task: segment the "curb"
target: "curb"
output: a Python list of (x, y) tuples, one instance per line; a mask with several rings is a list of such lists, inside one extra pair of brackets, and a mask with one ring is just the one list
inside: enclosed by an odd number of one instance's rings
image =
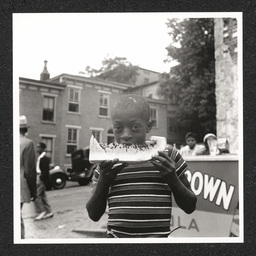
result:
[(106, 230), (100, 229), (96, 230), (73, 230), (71, 231), (77, 233), (87, 236), (85, 237), (96, 238), (106, 238)]

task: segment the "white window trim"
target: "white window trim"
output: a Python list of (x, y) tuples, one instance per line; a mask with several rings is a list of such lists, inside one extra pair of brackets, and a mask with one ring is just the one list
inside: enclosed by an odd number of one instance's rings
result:
[(100, 141), (99, 141), (101, 144), (102, 140), (102, 136), (104, 129), (105, 128), (92, 127), (88, 128), (92, 131), (99, 131), (100, 133)]
[[(156, 110), (156, 126), (152, 127), (153, 128), (159, 128), (158, 125), (158, 114), (159, 108), (157, 107), (150, 107), (150, 112), (152, 108), (153, 109)], [(151, 115), (150, 118), (151, 120)]]
[(81, 129), (82, 127), (81, 126), (71, 125), (65, 125), (66, 128), (70, 128)]
[(41, 93), (43, 97), (43, 101), (44, 100), (44, 96), (49, 97), (54, 97), (54, 117), (53, 121), (51, 121), (43, 120), (43, 116), (42, 118), (42, 122), (45, 123), (52, 124), (56, 123), (56, 103), (57, 105), (56, 100), (57, 102), (56, 98), (59, 96), (55, 94), (53, 94), (42, 92)]
[(45, 137), (54, 138), (54, 140), (57, 136), (56, 135), (46, 134), (39, 134), (39, 137)]
[[(77, 150), (79, 147), (79, 138), (81, 126), (69, 125), (65, 125), (66, 129), (66, 148), (68, 144), (67, 142), (68, 136), (68, 130), (69, 128), (73, 129), (77, 129)], [(65, 153), (66, 157), (71, 157), (71, 154), (66, 153), (66, 155)]]
[(102, 90), (98, 90), (99, 93), (105, 94), (109, 94), (110, 96), (111, 92)]
[(56, 162), (54, 161), (55, 157), (55, 153), (54, 155), (55, 149), (55, 140), (57, 136), (56, 135), (46, 134), (39, 134), (39, 137), (42, 138), (42, 137), (51, 138), (53, 142), (52, 149), (51, 163), (52, 162)]
[(68, 88), (72, 88), (81, 90), (84, 88), (82, 86), (72, 85), (67, 85)]
[(49, 93), (43, 92), (40, 93), (44, 96), (56, 97), (55, 98), (59, 96), (59, 95)]
[(104, 131), (104, 128), (90, 127), (89, 129), (91, 130)]
[[(68, 101), (67, 108), (67, 112), (71, 114), (81, 114), (81, 110), (80, 112), (81, 106), (81, 93), (82, 87), (78, 86), (70, 85), (66, 86), (69, 88), (68, 91)], [(77, 89), (79, 93), (78, 94), (78, 107), (79, 111), (77, 112), (75, 112), (69, 111), (69, 103), (71, 103), (74, 101), (70, 101), (70, 88), (75, 89)]]
[[(110, 112), (109, 114), (110, 110), (110, 97), (108, 97), (108, 106), (107, 104), (108, 115), (105, 116), (103, 115), (98, 114), (98, 117), (103, 118), (110, 118)], [(101, 94), (104, 94), (109, 96), (111, 93), (109, 92), (104, 91), (100, 90), (97, 91)], [(99, 110), (100, 108), (100, 107), (104, 108), (104, 106), (100, 106), (99, 104)]]

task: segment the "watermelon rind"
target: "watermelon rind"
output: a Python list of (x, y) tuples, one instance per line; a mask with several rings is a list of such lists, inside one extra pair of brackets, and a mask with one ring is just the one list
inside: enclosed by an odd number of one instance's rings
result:
[(108, 144), (110, 145), (103, 144), (99, 144), (92, 134), (90, 141), (90, 150), (89, 161), (92, 163), (98, 163), (107, 160), (113, 160), (118, 158), (120, 162), (134, 163), (135, 162), (145, 162), (151, 160), (152, 156), (158, 154), (158, 151), (162, 151), (166, 148), (167, 144), (165, 137), (157, 136), (151, 136), (149, 141), (146, 142), (147, 146), (146, 147), (137, 145), (133, 145), (127, 146), (120, 144)]

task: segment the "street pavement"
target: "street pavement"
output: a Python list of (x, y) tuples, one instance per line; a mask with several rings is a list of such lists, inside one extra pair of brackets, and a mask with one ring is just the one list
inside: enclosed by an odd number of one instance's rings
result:
[(25, 226), (25, 239), (45, 239), (90, 238), (101, 238), (106, 237), (107, 214), (105, 213), (97, 223), (89, 219), (85, 205), (91, 195), (92, 189), (91, 185), (85, 186), (79, 186), (71, 182), (64, 189), (47, 191), (48, 200), (52, 208), (54, 215), (52, 218), (45, 219), (38, 221), (33, 220), (37, 214), (36, 212), (34, 203), (24, 204), (22, 211), (22, 214)]

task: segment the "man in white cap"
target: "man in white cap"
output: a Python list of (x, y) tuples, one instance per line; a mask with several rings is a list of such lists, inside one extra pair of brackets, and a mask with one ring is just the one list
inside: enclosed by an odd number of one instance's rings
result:
[[(22, 212), (22, 207), (24, 203), (28, 203), (35, 200), (37, 195), (36, 176), (36, 158), (34, 145), (32, 141), (25, 136), (28, 130), (27, 120), (25, 116), (20, 116), (20, 185), (21, 191), (20, 196), (21, 202), (21, 210)], [(24, 239), (25, 237), (24, 223), (21, 215), (21, 238)]]
[(212, 133), (209, 133), (205, 135), (203, 141), (205, 145), (206, 151), (205, 149), (205, 154), (210, 155), (215, 155), (219, 153), (219, 151), (217, 147), (217, 139), (216, 135)]

